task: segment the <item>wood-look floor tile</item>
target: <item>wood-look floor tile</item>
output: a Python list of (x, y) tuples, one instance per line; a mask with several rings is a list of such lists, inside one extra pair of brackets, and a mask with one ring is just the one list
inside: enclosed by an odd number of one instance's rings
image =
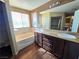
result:
[(34, 44), (32, 45), (28, 47), (27, 47), (19, 52), (16, 56), (17, 57), (13, 59), (56, 59), (55, 56), (47, 52), (45, 52), (47, 51), (43, 49)]

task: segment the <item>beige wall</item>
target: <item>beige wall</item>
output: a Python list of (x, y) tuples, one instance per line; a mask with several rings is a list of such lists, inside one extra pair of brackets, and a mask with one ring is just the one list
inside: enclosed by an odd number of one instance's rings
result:
[(44, 28), (49, 29), (50, 27), (50, 13), (45, 13), (43, 14), (42, 15), (42, 19), (41, 20), (43, 29)]
[(11, 6), (10, 5), (10, 10), (13, 11), (19, 12), (27, 14), (30, 14), (31, 11), (22, 9), (17, 7)]

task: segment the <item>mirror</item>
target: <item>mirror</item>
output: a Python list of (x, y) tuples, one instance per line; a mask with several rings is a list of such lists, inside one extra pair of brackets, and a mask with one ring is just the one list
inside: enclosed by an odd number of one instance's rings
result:
[(69, 3), (53, 8), (40, 12), (41, 16), (41, 20), (42, 24), (41, 22), (41, 27), (48, 29), (56, 30), (69, 31), (74, 32), (78, 32), (79, 30), (78, 29), (79, 25), (78, 27), (79, 22), (78, 18), (79, 14), (79, 9), (78, 11), (79, 7), (79, 1), (74, 1)]

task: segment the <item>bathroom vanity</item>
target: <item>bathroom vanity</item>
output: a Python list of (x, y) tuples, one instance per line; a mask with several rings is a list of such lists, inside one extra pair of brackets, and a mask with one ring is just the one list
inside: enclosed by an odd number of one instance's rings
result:
[(38, 28), (36, 29), (35, 30), (35, 34), (34, 32), (35, 36), (35, 40), (38, 46), (42, 47), (42, 48), (56, 56), (58, 59), (78, 59), (79, 57), (79, 34), (78, 33), (74, 33), (65, 31), (54, 30), (42, 29)]

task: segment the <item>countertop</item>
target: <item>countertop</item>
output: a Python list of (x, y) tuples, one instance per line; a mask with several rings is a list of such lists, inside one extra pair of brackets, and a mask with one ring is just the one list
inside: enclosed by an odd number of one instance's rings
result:
[(35, 28), (35, 32), (36, 32), (48, 35), (62, 39), (70, 41), (77, 43), (79, 43), (79, 33), (70, 32), (66, 31), (56, 30), (45, 29), (41, 28)]

